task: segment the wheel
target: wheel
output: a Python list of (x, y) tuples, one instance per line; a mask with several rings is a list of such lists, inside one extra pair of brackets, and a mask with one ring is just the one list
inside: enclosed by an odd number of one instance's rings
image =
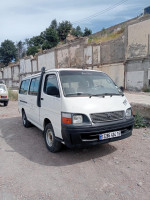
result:
[(8, 104), (8, 102), (4, 102), (4, 106), (7, 106)]
[(54, 153), (60, 151), (62, 145), (61, 142), (57, 141), (55, 137), (54, 131), (52, 125), (49, 123), (48, 123), (45, 128), (44, 133), (44, 137), (46, 145), (46, 147), (47, 147), (49, 151)]
[(23, 126), (27, 128), (29, 128), (31, 125), (32, 124), (28, 121), (24, 110), (22, 112), (22, 118)]

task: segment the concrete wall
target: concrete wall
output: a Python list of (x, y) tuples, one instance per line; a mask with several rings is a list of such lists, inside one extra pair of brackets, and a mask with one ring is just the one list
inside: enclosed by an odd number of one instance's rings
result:
[(55, 68), (55, 52), (53, 51), (49, 52), (44, 54), (38, 55), (37, 60), (38, 60), (38, 64), (37, 69), (38, 70), (40, 71), (42, 67), (45, 67), (48, 71), (48, 69), (52, 69)]
[(125, 82), (124, 77), (124, 64), (122, 63), (118, 63), (114, 64), (111, 64), (99, 66), (101, 67), (99, 69), (109, 75), (112, 79), (118, 86), (123, 86), (124, 88), (124, 80)]
[(9, 78), (11, 81), (5, 83), (10, 87), (17, 87), (18, 82), (23, 78), (29, 75), (40, 71), (43, 66), (47, 69), (58, 68), (82, 68), (82, 67), (91, 69), (95, 69), (103, 71), (107, 73), (115, 82), (119, 86), (124, 86), (124, 67), (123, 62), (125, 53), (124, 51), (123, 44), (124, 42), (123, 37), (110, 41), (103, 44), (89, 44), (86, 38), (81, 40), (81, 39), (75, 41), (56, 48), (50, 50), (46, 52), (46, 51), (42, 54), (37, 54), (35, 59), (29, 57), (20, 60), (20, 68), (15, 67), (11, 67), (4, 68), (3, 78), (5, 80)]
[(149, 54), (149, 44), (150, 26), (150, 19), (143, 21), (129, 26), (128, 29), (128, 43), (127, 54), (127, 58), (145, 57), (146, 56)]
[(0, 80), (1, 80), (5, 81), (3, 82), (8, 86), (6, 87), (13, 88), (17, 89), (19, 85), (20, 77), (20, 66), (15, 64), (15, 65), (8, 66), (2, 69), (1, 68), (0, 75)]
[(150, 67), (150, 59), (146, 59), (142, 60), (140, 59), (138, 60), (132, 60), (128, 61), (125, 65), (125, 70), (126, 84), (126, 88), (130, 90), (142, 90), (144, 88), (150, 87), (149, 86), (148, 71)]
[(39, 72), (43, 66), (47, 69), (58, 68), (82, 68), (95, 69), (103, 71), (107, 73), (114, 81), (118, 86), (124, 86), (128, 89), (135, 90), (141, 90), (145, 87), (150, 87), (150, 81), (148, 75), (148, 70), (150, 67), (150, 17), (145, 19), (135, 19), (127, 22), (128, 25), (125, 30), (123, 35), (116, 39), (99, 44), (89, 44), (87, 38), (81, 38), (60, 46), (36, 55), (35, 57), (28, 57), (21, 59), (19, 65), (9, 66), (0, 71), (0, 79), (4, 80), (9, 87), (18, 87), (19, 81), (23, 78), (31, 74)]
[(123, 35), (122, 37), (118, 38), (117, 39), (106, 42), (101, 45), (101, 63), (104, 64), (108, 64), (120, 62), (124, 62), (125, 58), (124, 37)]
[(145, 19), (147, 20), (137, 23), (128, 26), (128, 42), (126, 52), (125, 72), (125, 76), (126, 88), (130, 90), (142, 90), (142, 89), (150, 87), (150, 80), (148, 76), (148, 70), (150, 67), (150, 56), (149, 58), (150, 52), (150, 19)]

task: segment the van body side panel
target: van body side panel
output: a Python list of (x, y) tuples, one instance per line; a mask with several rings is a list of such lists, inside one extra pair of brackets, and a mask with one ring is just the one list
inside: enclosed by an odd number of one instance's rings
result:
[(39, 124), (39, 115), (40, 109), (37, 105), (37, 96), (29, 95), (28, 94), (29, 109), (28, 114), (27, 112), (27, 117), (29, 121), (33, 122), (31, 123), (35, 123)]
[(51, 75), (52, 74), (47, 73), (44, 75), (43, 80), (41, 94), (41, 99), (40, 116), (40, 124), (43, 128), (44, 130), (44, 121), (45, 119), (49, 119), (53, 127), (55, 134), (55, 136), (62, 139), (61, 128), (61, 111), (62, 103), (61, 92), (59, 80), (56, 73), (53, 72), (52, 75), (55, 75), (56, 75), (57, 83), (59, 87), (60, 95), (60, 97), (59, 97), (48, 95), (44, 92), (44, 89), (45, 79), (47, 75)]
[(49, 119), (53, 127), (55, 134), (56, 137), (62, 138), (61, 133), (61, 98), (58, 98), (53, 96), (49, 96), (43, 93), (41, 96), (43, 99), (41, 102), (40, 115), (40, 120), (41, 122), (39, 123), (44, 123), (44, 119)]

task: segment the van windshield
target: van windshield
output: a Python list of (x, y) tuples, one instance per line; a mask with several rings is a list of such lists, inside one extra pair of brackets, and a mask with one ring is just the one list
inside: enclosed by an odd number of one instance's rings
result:
[(60, 78), (64, 96), (69, 97), (74, 96), (72, 97), (81, 96), (89, 96), (116, 95), (123, 95), (122, 91), (121, 91), (109, 77), (109, 76), (102, 72), (89, 71), (85, 71), (84, 70), (80, 71), (60, 71)]

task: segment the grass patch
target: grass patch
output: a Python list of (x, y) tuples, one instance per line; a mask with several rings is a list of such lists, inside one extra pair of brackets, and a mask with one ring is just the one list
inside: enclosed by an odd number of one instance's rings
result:
[(124, 30), (124, 28), (122, 28), (122, 29), (116, 32), (111, 33), (107, 33), (104, 35), (97, 37), (95, 37), (89, 36), (88, 42), (89, 44), (94, 43), (98, 43), (96, 44), (103, 42), (118, 38), (119, 37), (123, 34)]
[(150, 92), (150, 88), (143, 88), (143, 92)]
[(134, 128), (138, 128), (136, 129), (140, 128), (148, 126), (147, 125), (145, 121), (143, 116), (139, 113), (137, 112), (134, 117), (134, 121), (135, 119), (134, 124)]
[(18, 100), (18, 92), (17, 91), (9, 90), (8, 89), (8, 94), (9, 100), (14, 101)]

